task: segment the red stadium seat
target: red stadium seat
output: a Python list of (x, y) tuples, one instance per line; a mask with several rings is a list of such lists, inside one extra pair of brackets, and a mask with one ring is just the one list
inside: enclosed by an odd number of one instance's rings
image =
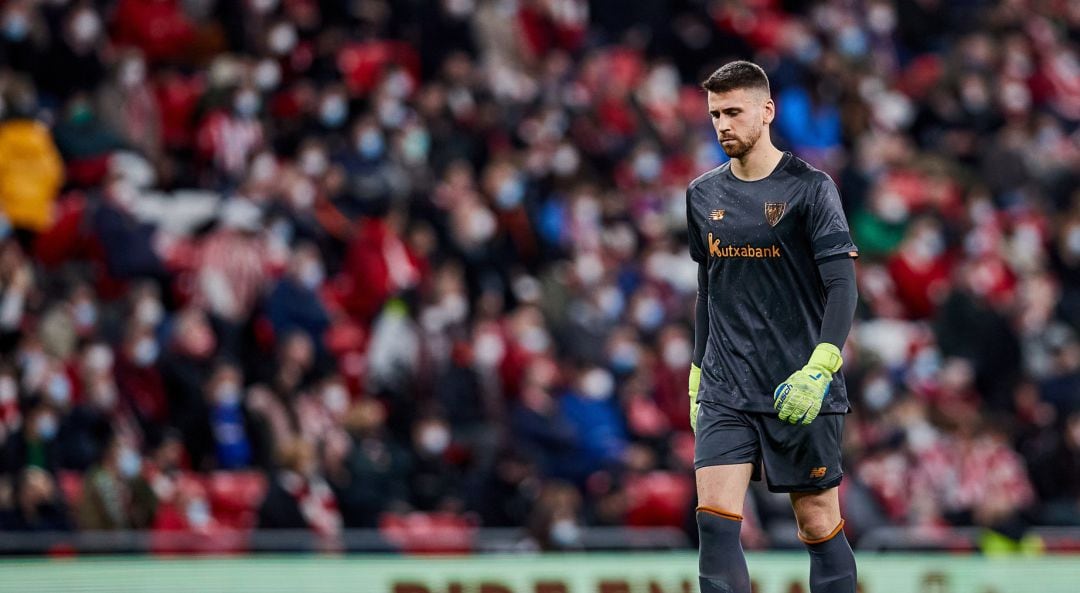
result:
[(267, 478), (259, 471), (239, 471), (237, 472), (216, 472), (204, 478), (213, 515), (222, 525), (242, 529), (250, 529), (254, 527), (258, 508), (266, 494), (267, 486)]
[(636, 476), (629, 479), (626, 488), (628, 503), (626, 521), (627, 525), (645, 527), (659, 527), (663, 526), (682, 527), (685, 522), (687, 510), (690, 506), (694, 488), (693, 484), (688, 476), (655, 470), (643, 476)]
[(434, 513), (414, 512), (406, 514), (385, 514), (380, 517), (379, 528), (383, 536), (405, 553), (420, 554), (458, 554), (471, 552), (473, 541), (478, 522), (472, 517), (448, 513)]

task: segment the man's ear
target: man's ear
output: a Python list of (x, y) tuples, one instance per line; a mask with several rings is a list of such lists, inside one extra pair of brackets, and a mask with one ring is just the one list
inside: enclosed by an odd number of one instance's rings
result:
[(765, 100), (763, 108), (763, 123), (768, 126), (774, 120), (776, 113), (776, 107), (775, 103), (771, 97), (770, 97)]

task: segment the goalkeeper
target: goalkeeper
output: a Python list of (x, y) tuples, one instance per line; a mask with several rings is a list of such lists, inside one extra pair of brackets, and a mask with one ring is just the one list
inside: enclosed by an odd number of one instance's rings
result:
[(749, 481), (764, 474), (769, 491), (789, 493), (801, 539), (810, 553), (810, 589), (812, 593), (855, 593), (856, 562), (844, 534), (837, 493), (842, 476), (840, 447), (845, 413), (849, 411), (840, 350), (850, 329), (856, 303), (854, 260), (857, 256), (836, 188), (829, 176), (772, 144), (768, 127), (776, 114), (765, 71), (750, 62), (732, 62), (715, 71), (703, 84), (716, 136), (730, 161), (692, 181), (686, 193), (690, 253), (699, 265), (694, 358), (690, 380), (691, 420), (696, 432), (695, 460), (698, 500), (700, 590), (704, 593), (750, 593), (749, 577), (739, 538), (744, 500)]

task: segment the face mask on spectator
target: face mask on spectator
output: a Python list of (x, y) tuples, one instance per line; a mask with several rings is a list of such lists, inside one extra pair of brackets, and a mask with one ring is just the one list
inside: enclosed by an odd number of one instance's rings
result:
[(554, 522), (550, 528), (549, 535), (552, 542), (559, 547), (569, 547), (574, 545), (580, 540), (580, 529), (572, 519), (561, 519)]
[(250, 0), (250, 5), (253, 11), (259, 14), (267, 14), (275, 10), (279, 4), (279, 0)]
[(430, 149), (430, 136), (425, 129), (414, 127), (408, 131), (402, 140), (401, 150), (403, 158), (407, 164), (416, 165), (425, 161)]
[(96, 307), (92, 301), (84, 300), (75, 304), (74, 311), (74, 319), (77, 327), (81, 330), (86, 330), (92, 328), (95, 324), (97, 320), (97, 314)]
[(93, 346), (88, 350), (86, 358), (87, 367), (91, 370), (99, 373), (110, 370), (113, 365), (113, 355), (111, 349), (107, 346), (102, 344), (98, 344)]
[(633, 311), (633, 319), (640, 329), (647, 331), (651, 331), (657, 328), (663, 321), (664, 315), (664, 311), (663, 307), (657, 299), (651, 298), (646, 298), (637, 302)]
[(653, 181), (659, 177), (662, 166), (662, 162), (659, 156), (654, 152), (649, 151), (638, 154), (633, 161), (633, 168), (635, 176), (638, 180), (645, 182), (649, 182)]
[(506, 210), (514, 208), (521, 204), (525, 194), (524, 182), (516, 175), (505, 180), (500, 184), (496, 194), (496, 203), (502, 209)]
[(47, 442), (53, 440), (57, 434), (58, 428), (58, 424), (55, 416), (51, 414), (45, 414), (38, 417), (35, 424), (37, 435), (43, 440)]
[(118, 76), (119, 81), (122, 86), (130, 89), (142, 84), (145, 79), (145, 64), (142, 59), (132, 58), (127, 60), (121, 65)]
[(535, 354), (545, 351), (549, 346), (551, 341), (549, 335), (544, 329), (537, 327), (530, 327), (523, 332), (520, 341), (520, 345), (527, 351)]
[(138, 322), (151, 327), (156, 326), (162, 319), (164, 315), (164, 311), (160, 302), (153, 298), (144, 298), (136, 305), (135, 312), (135, 317)]
[(253, 80), (256, 86), (264, 92), (276, 89), (280, 83), (281, 79), (281, 71), (277, 62), (269, 59), (263, 59), (255, 68), (253, 74)]
[(232, 382), (228, 381), (218, 386), (214, 392), (215, 400), (219, 405), (229, 407), (237, 405), (240, 399), (240, 391), (239, 386)]
[(102, 29), (101, 20), (96, 13), (91, 10), (82, 10), (74, 18), (72, 22), (72, 34), (75, 40), (80, 43), (91, 43), (97, 38)]
[(377, 109), (379, 121), (386, 129), (395, 129), (400, 127), (404, 121), (408, 112), (404, 106), (399, 102), (395, 100), (385, 100), (380, 103)]
[(133, 350), (133, 358), (136, 365), (142, 368), (148, 367), (156, 362), (159, 352), (157, 341), (148, 336), (139, 339)]
[(580, 164), (580, 156), (576, 148), (569, 144), (561, 144), (552, 157), (552, 170), (557, 176), (566, 177), (573, 175), (577, 171)]
[(299, 271), (299, 278), (302, 284), (309, 290), (315, 290), (322, 284), (325, 274), (320, 263), (310, 258), (302, 264)]
[(349, 403), (349, 395), (347, 390), (341, 384), (332, 384), (324, 389), (322, 395), (323, 403), (327, 410), (336, 415), (344, 414), (348, 409)]
[(382, 87), (389, 96), (403, 101), (408, 95), (412, 93), (414, 86), (412, 79), (404, 70), (397, 69), (387, 77)]
[(1069, 255), (1076, 257), (1076, 256), (1080, 256), (1080, 225), (1074, 225), (1067, 232), (1065, 244)]
[(211, 517), (209, 506), (205, 500), (201, 499), (196, 499), (191, 501), (186, 505), (185, 514), (189, 526), (196, 528), (202, 528), (210, 523)]
[(119, 453), (117, 463), (119, 471), (122, 477), (129, 480), (137, 476), (141, 468), (141, 457), (135, 450), (129, 447), (123, 447)]
[(0, 377), (0, 403), (6, 403), (14, 401), (18, 396), (18, 387), (14, 378), (10, 376)]
[(46, 387), (46, 394), (50, 402), (61, 407), (66, 406), (70, 400), (71, 392), (71, 386), (67, 377), (60, 373), (55, 373), (49, 380)]
[(618, 373), (622, 374), (630, 372), (637, 368), (639, 357), (637, 347), (632, 343), (623, 341), (613, 347), (609, 362), (613, 370)]
[(474, 339), (473, 349), (474, 359), (478, 367), (485, 368), (490, 368), (499, 364), (503, 359), (505, 355), (505, 346), (503, 340), (496, 332), (485, 331)]
[(275, 26), (270, 32), (268, 38), (268, 45), (273, 53), (280, 56), (288, 53), (294, 48), (297, 42), (297, 36), (295, 28), (291, 24), (283, 23)]
[(328, 160), (324, 152), (318, 149), (308, 149), (302, 155), (300, 159), (300, 167), (302, 172), (310, 177), (318, 177), (325, 173), (328, 167)]
[(9, 41), (18, 42), (26, 38), (29, 31), (29, 18), (24, 12), (17, 10), (9, 12), (3, 23), (3, 31), (4, 35)]
[(243, 118), (252, 118), (257, 114), (259, 107), (259, 100), (258, 95), (254, 92), (249, 90), (238, 93), (235, 98), (233, 106), (236, 114)]
[(625, 307), (625, 298), (622, 293), (617, 287), (608, 285), (600, 290), (597, 297), (599, 306), (601, 310), (608, 319), (617, 319), (622, 313)]
[(339, 95), (332, 95), (323, 99), (319, 108), (319, 119), (323, 126), (330, 129), (335, 129), (339, 128), (344, 124), (348, 117), (348, 105), (344, 98)]
[(433, 455), (439, 455), (443, 453), (449, 445), (451, 440), (451, 436), (447, 428), (441, 425), (430, 425), (422, 429), (418, 439), (420, 448), (426, 453)]
[(614, 379), (608, 371), (598, 368), (594, 368), (586, 373), (581, 381), (581, 386), (582, 394), (589, 399), (599, 401), (607, 400), (612, 395), (615, 385)]
[(686, 340), (682, 339), (677, 339), (668, 342), (664, 347), (663, 352), (663, 358), (666, 365), (670, 368), (681, 368), (689, 365), (692, 355), (690, 343)]
[(887, 377), (879, 376), (871, 381), (864, 387), (863, 394), (863, 398), (867, 406), (874, 411), (879, 411), (885, 408), (893, 399), (893, 391), (891, 383)]
[(356, 146), (358, 153), (366, 159), (371, 160), (375, 160), (382, 156), (384, 148), (384, 141), (381, 133), (372, 129), (368, 129), (361, 133), (357, 139)]

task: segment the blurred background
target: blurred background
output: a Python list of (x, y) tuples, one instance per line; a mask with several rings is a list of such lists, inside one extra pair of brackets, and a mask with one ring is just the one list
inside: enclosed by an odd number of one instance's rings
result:
[[(686, 391), (697, 271), (686, 249), (684, 192), (688, 181), (722, 162), (698, 82), (727, 60), (752, 59), (767, 69), (778, 106), (773, 140), (834, 177), (862, 255), (858, 264), (860, 304), (844, 360), (854, 411), (847, 418), (842, 501), (848, 536), (858, 551), (901, 549), (1031, 553), (1080, 551), (1080, 2), (1073, 0), (745, 0), (5, 0), (0, 7), (0, 545), (6, 554), (233, 552), (304, 550), (408, 552), (689, 549), (695, 546), (693, 456)], [(754, 485), (745, 510), (744, 545), (749, 550), (800, 549), (787, 498)]]

